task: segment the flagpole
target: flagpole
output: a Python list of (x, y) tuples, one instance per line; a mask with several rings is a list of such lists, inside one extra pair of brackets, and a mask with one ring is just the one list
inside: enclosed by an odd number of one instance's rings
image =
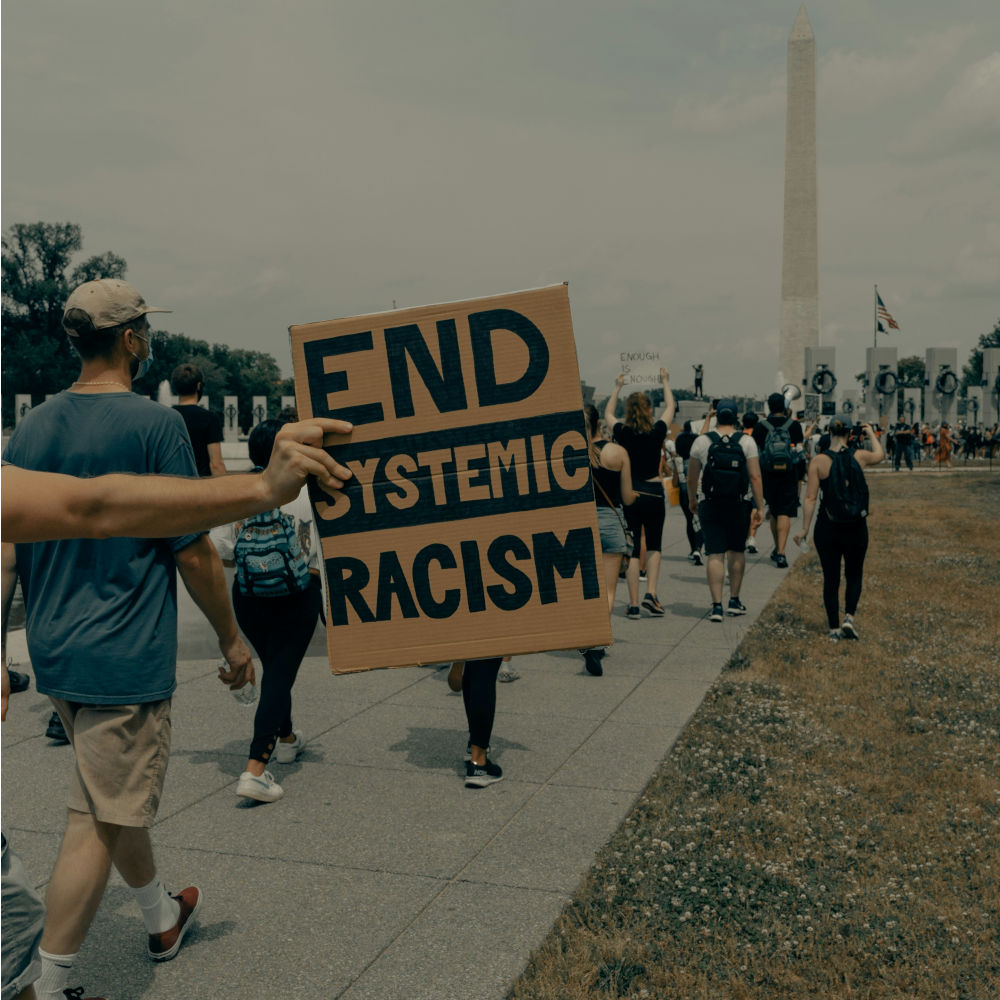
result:
[(878, 325), (877, 306), (878, 298), (877, 283), (874, 287), (873, 314), (873, 349), (877, 349), (877, 339)]

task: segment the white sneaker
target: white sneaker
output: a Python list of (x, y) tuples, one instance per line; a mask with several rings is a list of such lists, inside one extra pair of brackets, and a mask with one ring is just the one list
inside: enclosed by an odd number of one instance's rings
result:
[(273, 760), (282, 764), (290, 764), (294, 762), (302, 752), (304, 748), (304, 740), (301, 733), (293, 732), (294, 742), (290, 743), (284, 743), (279, 740), (276, 744), (273, 756)]
[(263, 802), (274, 802), (283, 796), (283, 789), (274, 779), (270, 772), (265, 770), (261, 776), (257, 776), (248, 771), (242, 772), (236, 790), (236, 794), (243, 797)]
[(843, 638), (857, 640), (859, 636), (855, 626), (851, 615), (845, 615), (840, 630)]

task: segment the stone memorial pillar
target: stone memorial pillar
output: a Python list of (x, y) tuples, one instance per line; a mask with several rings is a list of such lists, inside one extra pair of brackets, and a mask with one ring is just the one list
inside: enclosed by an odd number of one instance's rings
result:
[(15, 427), (32, 408), (32, 396), (29, 394), (15, 394)]
[(911, 424), (922, 421), (921, 402), (922, 390), (918, 388), (906, 388), (902, 390), (904, 402), (903, 403), (903, 418), (906, 423)]
[(952, 425), (956, 415), (957, 394), (960, 381), (956, 348), (929, 348), (925, 353), (924, 419), (934, 427), (946, 422)]
[(863, 419), (862, 408), (863, 405), (861, 389), (847, 389), (842, 392), (841, 399), (838, 409), (838, 414), (849, 419), (853, 422), (858, 422)]
[(1000, 421), (1000, 348), (988, 348), (983, 351), (983, 372), (982, 387), (983, 395), (982, 424), (989, 426)]
[(976, 387), (970, 386), (967, 391), (966, 401), (966, 419), (967, 425), (971, 428), (976, 428), (982, 425), (983, 419), (983, 399), (984, 391), (982, 387)]
[(897, 394), (898, 384), (897, 361), (897, 349), (893, 347), (874, 348), (866, 348), (866, 411), (870, 422), (880, 424), (883, 428), (897, 421)]
[(197, 404), (207, 411), (210, 409), (209, 403), (209, 399), (207, 396), (203, 395)]
[(820, 414), (824, 416), (833, 416), (836, 412), (835, 394), (837, 385), (837, 378), (835, 372), (835, 349), (831, 347), (807, 347), (805, 349), (805, 376), (803, 380), (803, 393), (808, 394), (817, 394), (820, 398)]
[(290, 408), (295, 409), (297, 405), (295, 395), (282, 395), (280, 398), (280, 405), (282, 410)]
[(223, 420), (224, 442), (237, 442), (239, 437), (238, 410), (238, 401), (236, 396), (224, 396), (223, 415)]
[(251, 422), (251, 426), (254, 427), (268, 418), (267, 407), (267, 396), (252, 396)]

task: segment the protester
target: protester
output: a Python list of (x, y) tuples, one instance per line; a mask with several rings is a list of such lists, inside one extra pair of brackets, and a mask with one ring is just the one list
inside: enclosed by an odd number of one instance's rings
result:
[(947, 423), (942, 423), (939, 429), (937, 448), (935, 459), (938, 466), (944, 466), (948, 468), (952, 468), (951, 462), (952, 442), (950, 428)]
[[(821, 503), (813, 536), (823, 573), (823, 597), (831, 640), (859, 638), (854, 618), (862, 591), (864, 562), (869, 540), (867, 525), (867, 488), (862, 470), (880, 462), (884, 456), (882, 447), (870, 424), (861, 424), (869, 449), (850, 450), (849, 439), (852, 425), (846, 418), (836, 418), (830, 422), (831, 445), (828, 451), (817, 456), (810, 462), (803, 514), (803, 528), (794, 537), (795, 544), (802, 546), (812, 523), (818, 495)], [(842, 561), (845, 580), (845, 615), (841, 623), (839, 607), (839, 590)]]
[[(262, 677), (248, 761), (235, 789), (238, 796), (263, 802), (274, 802), (285, 793), (266, 766), (273, 760), (281, 764), (293, 764), (304, 748), (304, 737), (293, 729), (291, 691), (321, 613), (320, 545), (308, 497), (304, 489), (292, 502), (217, 530), (211, 535), (224, 565), (237, 567), (231, 592), (237, 622), (261, 660)], [(268, 464), (281, 421), (273, 419), (256, 424), (248, 439), (249, 458), (258, 471)], [(277, 561), (279, 574), (272, 569)]]
[(692, 367), (694, 371), (694, 393), (696, 398), (699, 398), (703, 396), (703, 364), (694, 364)]
[[(66, 830), (48, 887), (46, 920), (39, 952), (43, 964), (37, 988), (41, 998), (62, 997), (76, 956), (103, 895), (112, 862), (132, 890), (147, 926), (149, 957), (162, 961), (175, 957), (203, 901), (197, 886), (170, 896), (157, 877), (148, 830), (155, 818), (169, 752), (170, 700), (176, 681), (176, 571), (213, 627), (226, 663), (219, 676), (227, 683), (254, 682), (253, 661), (236, 628), (219, 559), (206, 536), (189, 534), (157, 542), (135, 539), (39, 542), (14, 547), (3, 543), (3, 604), (5, 616), (19, 574), (24, 588), (28, 647), (39, 692), (49, 695), (72, 742), (77, 765), (70, 791)], [(133, 380), (142, 377), (152, 359), (148, 314), (153, 311), (135, 289), (118, 279), (101, 279), (78, 286), (67, 301), (62, 323), (82, 360), (80, 377), (71, 387), (25, 415), (10, 439), (4, 459), (26, 469), (89, 475), (124, 471), (194, 475), (196, 471), (184, 423), (176, 413), (130, 391)]]
[(716, 412), (716, 430), (700, 435), (692, 447), (688, 473), (688, 498), (691, 511), (699, 514), (707, 560), (706, 572), (712, 601), (710, 621), (721, 622), (723, 618), (723, 586), (728, 562), (730, 596), (727, 611), (730, 616), (744, 615), (747, 610), (739, 598), (745, 567), (745, 543), (751, 525), (761, 523), (764, 504), (757, 448), (752, 436), (743, 434), (736, 426), (737, 415), (735, 402), (729, 398), (719, 402)]
[(752, 433), (759, 452), (761, 473), (763, 478), (763, 493), (774, 546), (769, 558), (779, 568), (787, 568), (788, 564), (785, 551), (792, 519), (798, 511), (798, 485), (800, 466), (794, 453), (795, 446), (803, 443), (804, 437), (801, 425), (788, 414), (786, 400), (780, 392), (774, 392), (768, 398), (768, 416), (756, 424)]
[[(759, 422), (759, 417), (755, 412), (749, 411), (742, 418), (743, 433), (749, 435), (753, 435), (755, 429)], [(758, 549), (756, 539), (757, 525), (751, 525), (749, 534), (746, 541), (746, 552), (753, 554), (758, 554)]]
[(173, 407), (181, 416), (189, 433), (199, 477), (224, 476), (227, 470), (221, 452), (223, 433), (220, 417), (197, 404), (202, 397), (203, 377), (201, 369), (189, 362), (176, 366), (171, 377), (171, 384), (174, 392), (179, 398), (178, 404)]
[(504, 657), (494, 657), (484, 659), (454, 662), (449, 670), (448, 683), (452, 691), (462, 690), (469, 735), (465, 756), (465, 786), (469, 788), (483, 788), (502, 779), (502, 769), (488, 758), (496, 709), (496, 683)]
[[(619, 572), (623, 557), (630, 552), (626, 542), (623, 504), (630, 505), (635, 502), (636, 495), (631, 484), (631, 469), (628, 454), (622, 446), (601, 438), (597, 408), (589, 404), (583, 409), (589, 437), (589, 454), (595, 489), (595, 499), (602, 553), (602, 565), (608, 599), (609, 613), (613, 611)], [(602, 661), (604, 648), (593, 647), (583, 650), (586, 669), (593, 676), (603, 675)]]
[(626, 575), (629, 597), (626, 617), (637, 621), (641, 615), (638, 596), (640, 566), (639, 561), (643, 538), (645, 540), (647, 589), (641, 605), (653, 616), (663, 616), (664, 609), (656, 593), (661, 559), (662, 532), (665, 516), (665, 500), (659, 474), (659, 465), (662, 446), (675, 413), (675, 404), (667, 370), (661, 367), (660, 376), (664, 394), (664, 410), (654, 423), (652, 402), (647, 394), (640, 392), (631, 393), (626, 401), (624, 422), (616, 417), (615, 412), (625, 376), (619, 375), (605, 410), (605, 419), (608, 427), (612, 429), (613, 439), (627, 451), (631, 465), (632, 485), (637, 495), (635, 502), (626, 509), (627, 523), (634, 536), (634, 547)]
[(689, 463), (691, 448), (697, 436), (692, 430), (691, 421), (685, 421), (683, 429), (674, 442), (676, 454), (681, 463), (678, 485), (681, 491), (680, 506), (685, 518), (686, 533), (690, 551), (687, 559), (695, 566), (703, 565), (701, 550), (703, 545), (703, 540), (700, 524), (696, 524), (696, 515), (692, 514), (687, 495), (687, 484), (689, 472)]
[(904, 461), (909, 471), (913, 471), (912, 445), (913, 441), (913, 435), (912, 430), (908, 424), (903, 421), (896, 425), (894, 437), (893, 464), (894, 471), (899, 471), (902, 462)]
[[(2, 529), (7, 542), (18, 543), (65, 537), (110, 537), (116, 532), (123, 536), (152, 537), (195, 531), (280, 504), (299, 492), (308, 474), (316, 474), (328, 489), (339, 489), (351, 473), (337, 463), (321, 448), (324, 433), (348, 433), (352, 427), (344, 421), (320, 418), (284, 427), (278, 436), (270, 464), (261, 476), (234, 476), (210, 482), (155, 476), (106, 475), (91, 479), (23, 470), (11, 465), (3, 466)], [(35, 996), (33, 985), (42, 971), (37, 949), (44, 924), (44, 908), (19, 860), (3, 835), (2, 840), (3, 997), (27, 998)], [(12, 672), (4, 671), (0, 720), (6, 721)], [(64, 991), (64, 996), (79, 995), (77, 990)], [(2, 661), (6, 663), (6, 642)]]

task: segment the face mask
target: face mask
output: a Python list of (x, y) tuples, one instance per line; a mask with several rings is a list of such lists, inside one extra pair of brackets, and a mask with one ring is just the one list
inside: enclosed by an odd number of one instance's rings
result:
[(151, 341), (146, 338), (139, 335), (135, 334), (140, 339), (144, 341), (147, 345), (147, 357), (140, 359), (133, 355), (135, 362), (131, 376), (133, 380), (138, 380), (143, 378), (148, 371), (154, 359), (153, 351)]

